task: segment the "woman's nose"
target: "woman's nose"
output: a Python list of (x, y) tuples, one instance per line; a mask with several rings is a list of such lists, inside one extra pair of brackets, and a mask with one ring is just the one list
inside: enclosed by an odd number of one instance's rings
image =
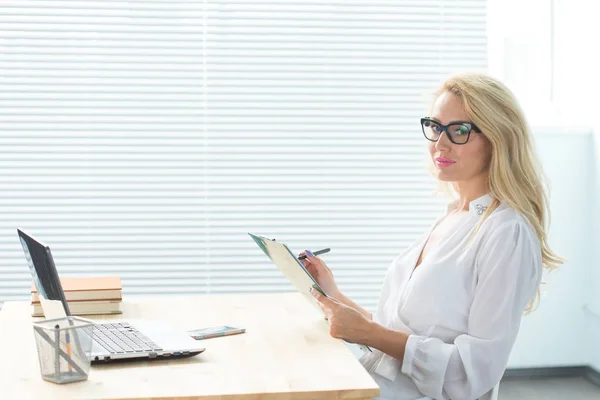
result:
[(446, 133), (447, 132), (442, 132), (435, 144), (435, 147), (437, 150), (446, 149), (450, 147), (451, 142), (448, 137)]

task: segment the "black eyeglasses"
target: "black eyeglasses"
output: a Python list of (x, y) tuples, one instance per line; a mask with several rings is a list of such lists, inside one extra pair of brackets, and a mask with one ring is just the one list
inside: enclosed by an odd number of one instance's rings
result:
[(436, 121), (430, 118), (421, 118), (421, 125), (425, 138), (433, 142), (437, 142), (442, 133), (445, 132), (448, 138), (452, 143), (460, 145), (467, 143), (469, 139), (471, 131), (481, 133), (481, 131), (472, 123), (460, 121), (455, 121), (448, 125), (443, 125)]

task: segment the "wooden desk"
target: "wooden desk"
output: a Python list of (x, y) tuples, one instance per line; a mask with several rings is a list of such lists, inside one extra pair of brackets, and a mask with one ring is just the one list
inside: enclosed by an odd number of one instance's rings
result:
[(57, 400), (74, 399), (218, 399), (239, 400), (299, 399), (306, 400), (365, 399), (379, 396), (379, 388), (345, 344), (329, 335), (327, 322), (299, 293), (275, 294), (171, 297), (167, 296), (149, 298), (135, 297), (125, 298), (122, 305), (124, 313), (119, 316), (93, 316), (96, 321), (140, 318), (165, 320), (184, 330), (219, 325), (233, 325), (247, 328), (246, 334), (202, 340), (206, 352), (188, 359), (92, 366), (88, 381), (59, 385), (44, 381), (41, 377), (33, 333), (31, 311), (29, 302), (6, 302), (0, 314), (0, 398)]

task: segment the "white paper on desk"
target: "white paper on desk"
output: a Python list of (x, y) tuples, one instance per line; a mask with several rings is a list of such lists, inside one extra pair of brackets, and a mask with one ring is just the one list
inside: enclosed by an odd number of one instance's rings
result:
[(301, 293), (322, 313), (323, 312), (310, 292), (311, 287), (316, 286), (319, 290), (323, 291), (318, 284), (285, 244), (263, 237), (248, 233), (263, 251), (287, 278), (297, 290)]
[(65, 318), (66, 314), (63, 304), (60, 300), (50, 300), (43, 298), (45, 297), (40, 297), (40, 301), (42, 309), (43, 310), (45, 319), (50, 319)]

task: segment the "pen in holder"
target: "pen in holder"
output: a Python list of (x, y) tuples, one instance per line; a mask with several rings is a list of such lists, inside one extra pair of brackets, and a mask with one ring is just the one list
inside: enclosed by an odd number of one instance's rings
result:
[(90, 356), (95, 323), (87, 319), (76, 317), (67, 317), (56, 319), (34, 322), (33, 326), (38, 353), (41, 375), (44, 380), (60, 384), (84, 380), (88, 378), (90, 366)]

